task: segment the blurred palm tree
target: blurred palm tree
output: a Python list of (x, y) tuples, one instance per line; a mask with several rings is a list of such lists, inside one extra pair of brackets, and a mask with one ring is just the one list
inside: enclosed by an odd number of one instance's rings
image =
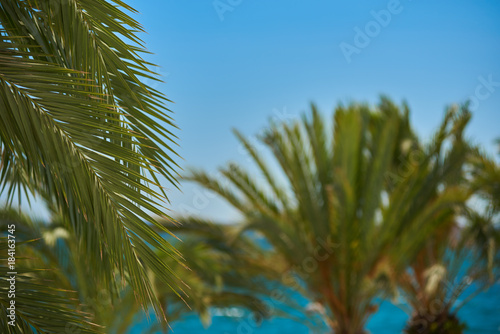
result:
[(157, 76), (149, 67), (153, 66), (140, 57), (147, 52), (137, 34), (143, 28), (125, 12), (136, 12), (120, 0), (0, 0), (0, 188), (10, 204), (16, 196), (20, 202), (24, 195), (38, 194), (65, 216), (64, 227), (74, 232), (75, 243), (87, 260), (87, 270), (98, 279), (100, 287), (117, 296), (120, 290), (116, 279), (117, 275), (126, 280), (144, 305), (152, 305), (160, 316), (161, 310), (146, 271), (153, 270), (158, 278), (167, 283), (173, 281), (175, 274), (156, 252), (169, 253), (175, 257), (176, 250), (151, 227), (162, 227), (152, 215), (163, 215), (168, 197), (159, 182), (165, 180), (177, 187), (173, 145), (175, 137), (170, 131), (175, 126), (164, 105), (168, 101), (164, 95), (143, 82), (147, 80), (158, 80)]
[(408, 334), (450, 334), (461, 333), (466, 326), (457, 316), (457, 311), (479, 293), (486, 290), (500, 279), (500, 255), (499, 248), (500, 236), (497, 219), (499, 207), (500, 169), (493, 159), (489, 158), (477, 148), (471, 150), (468, 156), (468, 167), (464, 176), (468, 179), (474, 201), (463, 208), (461, 216), (449, 216), (449, 222), (430, 235), (425, 246), (410, 267), (411, 270), (400, 277), (399, 283), (406, 301), (411, 308), (412, 315), (406, 329)]
[(255, 147), (237, 131), (236, 134), (260, 173), (260, 178), (235, 163), (221, 169), (222, 178), (216, 178), (202, 171), (192, 170), (186, 179), (193, 181), (219, 194), (243, 214), (246, 221), (240, 229), (258, 231), (264, 235), (272, 246), (272, 251), (281, 257), (291, 274), (284, 275), (284, 282), (293, 288), (305, 287), (309, 299), (323, 306), (326, 322), (335, 333), (348, 334), (363, 334), (368, 317), (378, 309), (374, 298), (383, 295), (416, 255), (432, 232), (445, 224), (456, 208), (467, 200), (469, 193), (459, 182), (449, 183), (460, 176), (468, 148), (460, 136), (470, 117), (466, 109), (450, 108), (437, 132), (428, 144), (421, 146), (409, 123), (409, 112), (407, 106), (400, 108), (383, 97), (377, 108), (354, 104), (347, 107), (339, 106), (335, 111), (333, 128), (321, 118), (313, 105), (311, 118), (292, 124), (271, 124), (260, 140), (271, 150), (277, 164), (269, 165)]
[(478, 294), (486, 290), (498, 280), (500, 273), (498, 267), (500, 256), (497, 245), (498, 241), (498, 232), (485, 217), (473, 212), (468, 212), (469, 220), (467, 227), (461, 226), (457, 222), (453, 222), (429, 237), (426, 245), (411, 265), (408, 271), (399, 277), (399, 285), (402, 291), (404, 299), (409, 307), (410, 318), (404, 332), (411, 334), (457, 334), (462, 333), (466, 326), (457, 315), (458, 311), (468, 302)]

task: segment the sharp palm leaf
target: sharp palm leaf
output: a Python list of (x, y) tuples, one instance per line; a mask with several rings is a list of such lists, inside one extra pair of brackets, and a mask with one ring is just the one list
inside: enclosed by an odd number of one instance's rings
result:
[(165, 210), (166, 194), (159, 181), (166, 180), (177, 187), (173, 146), (175, 138), (169, 129), (175, 126), (164, 104), (169, 101), (161, 93), (141, 82), (147, 78), (158, 79), (141, 56), (145, 51), (135, 32), (143, 30), (139, 24), (123, 11), (132, 9), (120, 1), (87, 0), (36, 1), (1, 0), (0, 5), (0, 146), (2, 155), (0, 187), (9, 189), (10, 198), (16, 193), (16, 187), (41, 195), (63, 212), (71, 229), (75, 232), (78, 242), (90, 260), (95, 275), (103, 278), (103, 284), (113, 291), (116, 281), (113, 276), (115, 269), (126, 278), (144, 303), (153, 305), (160, 314), (161, 310), (150, 285), (145, 267), (155, 271), (164, 282), (173, 282), (175, 275), (166, 263), (156, 255), (156, 249), (177, 256), (176, 250), (149, 226), (162, 227), (150, 214), (162, 215)]

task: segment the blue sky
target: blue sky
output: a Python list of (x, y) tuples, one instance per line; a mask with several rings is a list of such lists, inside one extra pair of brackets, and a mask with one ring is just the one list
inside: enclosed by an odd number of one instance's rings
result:
[[(405, 99), (411, 107), (413, 124), (421, 135), (428, 135), (439, 123), (446, 105), (463, 102), (472, 96), (477, 100), (474, 117), (468, 132), (469, 136), (486, 147), (488, 151), (494, 152), (493, 139), (500, 136), (499, 122), (500, 116), (500, 1), (409, 1), (336, 1), (314, 0), (305, 1), (209, 0), (196, 1), (164, 0), (130, 0), (126, 1), (141, 12), (135, 18), (144, 25), (147, 33), (141, 35), (148, 49), (154, 53), (146, 59), (160, 65), (159, 72), (167, 83), (156, 86), (175, 102), (170, 107), (181, 130), (176, 132), (179, 137), (181, 165), (199, 167), (212, 171), (229, 160), (245, 163), (245, 157), (231, 132), (233, 126), (248, 135), (254, 135), (266, 125), (269, 118), (290, 119), (308, 110), (309, 102), (314, 101), (323, 113), (330, 115), (337, 102), (363, 101), (375, 104), (380, 94), (386, 94), (398, 102)], [(224, 220), (234, 219), (235, 214), (219, 201), (208, 196), (192, 185), (183, 185), (183, 193), (172, 190), (170, 195), (174, 212), (191, 207), (193, 212)], [(343, 42), (356, 47), (356, 28), (364, 32), (369, 28), (369, 43), (365, 40), (348, 62), (340, 46)], [(393, 10), (390, 18), (376, 28), (373, 12)]]
[[(230, 160), (246, 163), (246, 159), (231, 132), (233, 126), (249, 136), (256, 134), (266, 125), (269, 118), (290, 119), (306, 110), (313, 100), (325, 114), (330, 114), (337, 103), (358, 100), (375, 103), (380, 94), (387, 94), (398, 102), (406, 99), (411, 107), (413, 124), (422, 136), (430, 134), (440, 122), (446, 105), (463, 102), (470, 98), (476, 99), (475, 114), (468, 133), (473, 140), (481, 143), (491, 152), (495, 151), (493, 139), (500, 136), (499, 122), (500, 114), (500, 1), (333, 1), (235, 0), (211, 1), (136, 0), (128, 2), (140, 12), (137, 17), (148, 32), (142, 37), (154, 55), (148, 58), (161, 66), (159, 72), (166, 82), (157, 87), (176, 103), (170, 106), (182, 131), (178, 131), (182, 166), (202, 167), (210, 171)], [(173, 213), (189, 211), (228, 221), (236, 216), (229, 208), (191, 185), (183, 184), (183, 193), (171, 191)], [(358, 39), (358, 53), (353, 53), (349, 63), (340, 46), (343, 42), (355, 47), (356, 28), (364, 32), (369, 29), (369, 43)], [(373, 12), (394, 9), (389, 21), (385, 15), (384, 26), (375, 27)]]

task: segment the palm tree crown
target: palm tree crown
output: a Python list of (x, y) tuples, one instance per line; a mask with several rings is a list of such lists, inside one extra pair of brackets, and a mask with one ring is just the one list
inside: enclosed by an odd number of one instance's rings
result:
[[(464, 203), (469, 194), (461, 185), (461, 172), (467, 149), (462, 137), (462, 132), (469, 118), (467, 110), (450, 109), (432, 141), (425, 145), (421, 144), (410, 127), (408, 109), (403, 105), (403, 112), (385, 97), (375, 110), (363, 105), (339, 106), (334, 113), (333, 131), (323, 120), (313, 105), (311, 118), (292, 124), (272, 124), (260, 139), (270, 149), (279, 167), (271, 168), (253, 145), (238, 132), (235, 132), (262, 175), (259, 179), (235, 163), (220, 170), (224, 178), (218, 179), (195, 169), (187, 178), (217, 193), (243, 213), (245, 220), (242, 230), (255, 230), (261, 232), (272, 245), (273, 251), (280, 255), (293, 275), (285, 275), (285, 282), (298, 288), (304, 284), (311, 300), (325, 306), (328, 324), (338, 333), (361, 333), (369, 315), (377, 309), (373, 301), (407, 265), (418, 251), (429, 233), (446, 222), (454, 215), (456, 206)], [(280, 183), (275, 173), (277, 168), (285, 177), (286, 182)]]

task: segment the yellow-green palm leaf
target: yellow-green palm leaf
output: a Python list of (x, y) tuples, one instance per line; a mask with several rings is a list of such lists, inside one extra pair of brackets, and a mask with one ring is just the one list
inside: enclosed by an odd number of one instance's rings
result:
[(0, 146), (2, 157), (0, 168), (0, 187), (11, 199), (22, 191), (39, 194), (64, 214), (90, 264), (93, 274), (102, 278), (106, 289), (115, 290), (114, 271), (127, 279), (141, 301), (154, 306), (157, 312), (161, 312), (147, 275), (147, 268), (154, 271), (165, 283), (172, 282), (174, 274), (166, 263), (156, 255), (157, 250), (176, 256), (176, 251), (150, 225), (160, 227), (153, 215), (164, 215), (167, 198), (161, 182), (166, 181), (173, 186), (177, 186), (173, 146), (175, 138), (171, 131), (175, 126), (165, 105), (168, 101), (164, 95), (143, 83), (145, 77), (158, 80), (140, 55), (146, 52), (136, 34), (142, 27), (124, 11), (134, 11), (121, 1), (87, 0), (1, 0), (0, 5)]

